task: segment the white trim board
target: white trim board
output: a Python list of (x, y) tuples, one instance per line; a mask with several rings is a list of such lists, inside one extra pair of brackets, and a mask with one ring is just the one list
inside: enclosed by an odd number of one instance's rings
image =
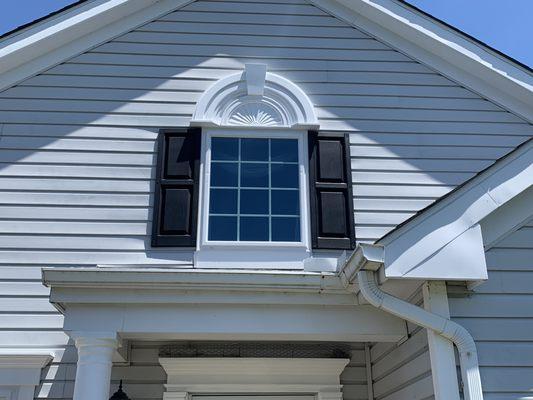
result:
[[(393, 0), (308, 0), (314, 5), (350, 24), (366, 31), (370, 34), (495, 102), (529, 121), (533, 121), (533, 76), (517, 64), (430, 18)], [(95, 0), (80, 5), (4, 39), (0, 44), (0, 64), (4, 66), (0, 76), (0, 91), (139, 26), (188, 4), (193, 0)]]

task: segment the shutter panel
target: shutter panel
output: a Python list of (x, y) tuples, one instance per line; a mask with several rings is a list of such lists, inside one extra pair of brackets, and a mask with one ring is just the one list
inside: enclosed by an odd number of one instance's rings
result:
[(312, 247), (316, 249), (355, 249), (355, 231), (353, 213), (353, 204), (348, 135), (343, 133), (309, 131), (309, 167)]
[(191, 247), (196, 245), (199, 183), (201, 128), (185, 128), (183, 129), (169, 129), (161, 130), (158, 140), (158, 157), (153, 220), (152, 247), (164, 246)]

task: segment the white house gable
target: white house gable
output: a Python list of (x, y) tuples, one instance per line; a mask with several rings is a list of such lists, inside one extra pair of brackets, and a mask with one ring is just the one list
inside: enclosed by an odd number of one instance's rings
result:
[[(36, 203), (17, 226), (16, 234), (45, 234), (38, 246), (25, 242), (31, 250), (24, 256), (53, 264), (80, 262), (74, 251), (91, 250), (83, 259), (90, 263), (140, 263), (156, 261), (146, 253), (150, 214), (149, 201), (155, 175), (154, 141), (159, 127), (189, 126), (199, 96), (217, 80), (242, 71), (247, 61), (267, 64), (269, 70), (295, 82), (313, 101), (321, 129), (350, 132), (356, 235), (360, 241), (373, 241), (416, 212), (484, 168), (530, 136), (533, 130), (527, 123), (396, 50), (303, 1), (279, 4), (252, 2), (198, 1), (93, 49), (1, 93), (2, 144), (5, 202), (14, 204)], [(191, 262), (188, 254), (157, 253), (156, 262), (178, 264)], [(5, 234), (16, 233), (8, 220), (5, 224)], [(24, 196), (25, 192), (40, 191), (37, 197)], [(59, 240), (62, 234), (71, 235), (71, 241)], [(40, 220), (58, 218), (45, 224)]]
[[(232, 334), (232, 321), (242, 321), (241, 304), (233, 304), (227, 292), (242, 284), (251, 285), (240, 293), (239, 301), (246, 302), (247, 330), (239, 339), (289, 340), (299, 335), (322, 341), (335, 334), (335, 340), (350, 342), (351, 363), (341, 378), (346, 400), (367, 399), (372, 369), (380, 381), (376, 395), (391, 400), (395, 389), (416, 392), (392, 374), (406, 363), (395, 359), (397, 353), (411, 361), (423, 357), (422, 372), (410, 380), (423, 383), (424, 395), (432, 394), (425, 335), (409, 326), (412, 337), (400, 348), (395, 343), (406, 334), (404, 320), (374, 309), (352, 293), (335, 274), (354, 245), (349, 231), (343, 246), (316, 246), (312, 239), (309, 175), (308, 130), (321, 132), (334, 143), (330, 151), (348, 152), (344, 180), (326, 188), (343, 190), (352, 200), (356, 243), (372, 243), (533, 136), (533, 127), (524, 119), (418, 60), (417, 54), (384, 38), (371, 35), (366, 28), (327, 13), (318, 0), (199, 0), (188, 3), (154, 0), (149, 20), (139, 20), (141, 13), (127, 18), (135, 28), (125, 33), (105, 27), (113, 39), (95, 41), (90, 47), (0, 92), (0, 347), (22, 348), (29, 345), (55, 358), (44, 370), (35, 398), (73, 399), (77, 349), (63, 331), (63, 317), (49, 301), (50, 290), (41, 285), (41, 270), (45, 266), (57, 284), (65, 272), (50, 272), (53, 267), (72, 268), (75, 290), (57, 288), (52, 300), (59, 309), (74, 302), (72, 321), (90, 329), (93, 310), (84, 306), (104, 301), (94, 294), (108, 290), (109, 324), (118, 330), (123, 322), (134, 326), (139, 319), (160, 318), (161, 329), (180, 327), (173, 339), (193, 340), (192, 329), (201, 329), (206, 320), (198, 314), (190, 327), (180, 321), (191, 310), (182, 304), (203, 304), (206, 319), (216, 314), (221, 322), (209, 340)], [(272, 150), (272, 140), (297, 140), (295, 153), (280, 161), (298, 168), (298, 186), (277, 188), (297, 193), (301, 212), (280, 216), (300, 221), (300, 236), (291, 238), (290, 250), (256, 244), (249, 257), (231, 247), (225, 254), (204, 252), (211, 244), (206, 232), (210, 210), (206, 194), (210, 189), (205, 168), (211, 160), (211, 138), (228, 136), (241, 141), (255, 137), (259, 129)], [(198, 193), (199, 217), (194, 219), (194, 245), (154, 247), (153, 230), (160, 201), (155, 199), (163, 168), (160, 130), (191, 129), (202, 128)], [(167, 344), (163, 330), (142, 343), (141, 325), (124, 343), (121, 355), (129, 348), (129, 364), (113, 368), (113, 387), (124, 377), (131, 398), (162, 399), (166, 376), (159, 363), (160, 345)], [(524, 255), (529, 253), (523, 236), (533, 228), (524, 226), (503, 241), (496, 235), (487, 256), (490, 277), (496, 275), (503, 285), (511, 279), (528, 279)], [(249, 276), (240, 271), (217, 282), (223, 271), (210, 272), (186, 282), (167, 282), (169, 268), (178, 268), (184, 281), (191, 268), (215, 266), (276, 270)], [(183, 313), (164, 320), (147, 307), (139, 314), (116, 299), (124, 294), (125, 303), (138, 304), (141, 291), (145, 302), (165, 307), (179, 303)], [(477, 311), (465, 316), (458, 311), (466, 299), (450, 301), (452, 317), (480, 330), (473, 335), (481, 340), (490, 329), (477, 323)], [(104, 288), (96, 278), (86, 282), (74, 272), (97, 266), (116, 279)], [(276, 332), (278, 316), (271, 307), (311, 310), (296, 320), (286, 312), (287, 333)], [(159, 282), (138, 282), (136, 272), (145, 266), (160, 271)], [(521, 307), (511, 323), (527, 328), (528, 311)], [(272, 332), (254, 330), (264, 314), (272, 321)], [(496, 332), (482, 346), (492, 346), (508, 333)], [(276, 274), (283, 268), (292, 281), (283, 286)], [(487, 378), (493, 361), (480, 352)], [(521, 248), (506, 261), (501, 261), (509, 246)], [(411, 294), (421, 281), (414, 280), (405, 291)], [(258, 315), (257, 304), (271, 311)], [(523, 376), (530, 377), (529, 365), (523, 368)], [(388, 344), (365, 345), (375, 339)], [(275, 213), (268, 214), (270, 231)], [(126, 269), (132, 282), (120, 275)], [(163, 295), (155, 285), (167, 286)], [(524, 340), (516, 331), (512, 339)], [(228, 126), (239, 134), (228, 135)], [(190, 289), (199, 293), (188, 299)], [(401, 351), (414, 348), (407, 356)], [(483, 241), (478, 229), (475, 238)]]

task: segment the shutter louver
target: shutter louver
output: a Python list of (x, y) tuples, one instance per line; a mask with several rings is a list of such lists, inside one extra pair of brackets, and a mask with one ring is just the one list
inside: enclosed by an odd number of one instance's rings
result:
[(309, 131), (309, 168), (312, 244), (313, 249), (355, 249), (355, 232), (353, 212), (353, 204), (348, 135), (343, 133)]
[(185, 128), (183, 129), (169, 129), (161, 130), (158, 140), (158, 157), (153, 220), (152, 247), (168, 246), (181, 247), (191, 247), (196, 245), (199, 181), (201, 128)]

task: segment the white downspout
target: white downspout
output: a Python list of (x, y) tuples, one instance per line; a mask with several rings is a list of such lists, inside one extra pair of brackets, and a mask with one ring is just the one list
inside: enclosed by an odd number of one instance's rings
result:
[(448, 319), (439, 316), (391, 295), (381, 290), (376, 283), (375, 273), (383, 264), (382, 258), (383, 248), (375, 245), (360, 244), (353, 253), (339, 273), (341, 280), (346, 284), (350, 283), (357, 277), (360, 293), (372, 305), (376, 307), (424, 328), (430, 329), (453, 342), (458, 349), (460, 365), (463, 383), (463, 391), (465, 400), (483, 400), (483, 395), (476, 347), (475, 342), (469, 332), (462, 326)]

